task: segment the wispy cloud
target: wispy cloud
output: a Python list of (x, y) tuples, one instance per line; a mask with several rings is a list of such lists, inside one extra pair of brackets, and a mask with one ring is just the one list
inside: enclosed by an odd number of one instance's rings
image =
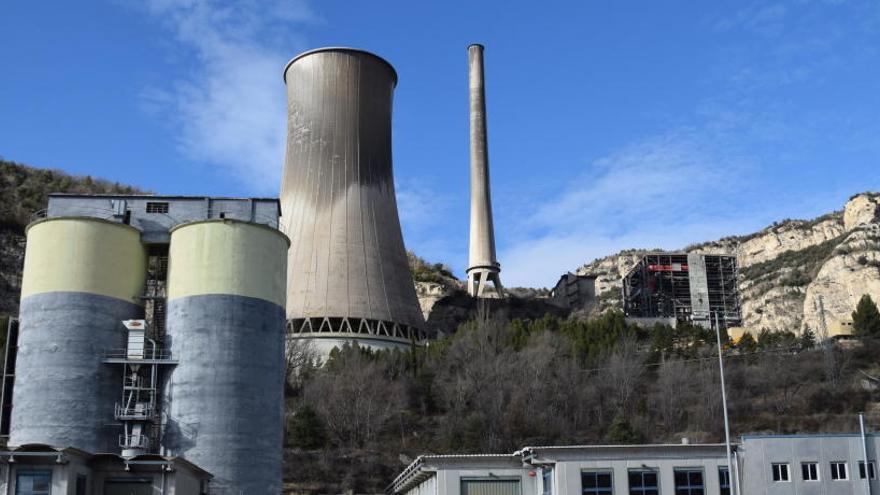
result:
[(186, 77), (169, 82), (167, 87), (147, 87), (141, 92), (142, 106), (148, 111), (168, 116), (178, 132), (179, 145), (184, 153), (195, 161), (225, 168), (258, 193), (276, 193), (279, 182), (284, 150), (285, 128), (285, 100), (281, 71), (286, 61), (304, 45), (296, 30), (297, 26), (318, 20), (306, 0), (229, 0), (145, 0), (141, 5), (149, 14), (162, 23), (174, 37), (174, 46), (191, 53), (196, 62)]
[[(426, 181), (409, 179), (396, 182), (395, 187), (399, 214), (407, 249), (412, 250), (421, 257), (434, 262), (441, 262), (456, 267), (462, 266), (466, 262), (467, 230), (460, 235), (450, 236), (448, 226), (452, 224), (461, 224), (452, 219), (466, 215), (467, 211), (457, 208), (456, 198), (451, 194)], [(438, 235), (439, 231), (448, 235)]]
[(738, 220), (737, 215), (743, 210), (733, 198), (744, 195), (745, 178), (756, 166), (755, 159), (738, 151), (725, 137), (705, 128), (683, 128), (636, 142), (618, 151), (594, 161), (564, 189), (551, 200), (535, 206), (532, 215), (519, 223), (515, 230), (519, 233), (501, 254), (507, 285), (550, 285), (560, 273), (573, 269), (587, 261), (626, 248), (679, 248), (688, 243), (715, 238), (752, 224)]

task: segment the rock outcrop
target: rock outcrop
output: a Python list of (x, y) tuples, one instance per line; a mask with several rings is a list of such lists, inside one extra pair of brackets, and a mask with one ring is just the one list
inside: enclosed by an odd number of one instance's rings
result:
[[(808, 328), (818, 332), (823, 324), (818, 308), (820, 299), (824, 307), (825, 327), (831, 327), (848, 320), (858, 300), (866, 293), (880, 303), (880, 193), (862, 193), (852, 197), (841, 211), (833, 212), (813, 220), (784, 220), (751, 235), (729, 237), (684, 248), (686, 252), (737, 254), (740, 273), (739, 287), (742, 301), (743, 326), (751, 329), (786, 330), (798, 332)], [(577, 273), (596, 275), (600, 310), (621, 307), (621, 279), (646, 251), (629, 250), (598, 259), (577, 269)]]

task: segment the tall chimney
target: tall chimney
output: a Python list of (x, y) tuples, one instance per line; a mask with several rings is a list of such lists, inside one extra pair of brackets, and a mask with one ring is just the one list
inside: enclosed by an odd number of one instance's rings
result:
[(468, 46), (470, 111), (470, 157), (471, 205), (468, 277), (468, 293), (475, 297), (490, 297), (490, 293), (486, 292), (488, 282), (492, 281), (493, 289), (491, 297), (502, 297), (503, 291), (499, 276), (500, 266), (496, 258), (489, 177), (489, 167), (487, 143), (485, 93), (483, 61), (483, 46), (478, 44)]

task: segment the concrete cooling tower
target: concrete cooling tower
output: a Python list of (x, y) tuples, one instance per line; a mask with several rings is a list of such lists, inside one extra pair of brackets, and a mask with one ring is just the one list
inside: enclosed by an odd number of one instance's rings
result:
[(408, 265), (398, 215), (393, 178), (391, 131), (392, 98), (397, 79), (395, 70), (386, 60), (365, 51), (345, 48), (322, 48), (298, 55), (287, 64), (284, 74), (288, 98), (288, 128), (286, 160), (281, 189), (282, 229), (293, 241), (288, 255), (287, 330), (295, 337), (309, 339), (324, 356), (335, 346), (354, 341), (373, 348), (407, 347), (420, 340), (423, 320)]

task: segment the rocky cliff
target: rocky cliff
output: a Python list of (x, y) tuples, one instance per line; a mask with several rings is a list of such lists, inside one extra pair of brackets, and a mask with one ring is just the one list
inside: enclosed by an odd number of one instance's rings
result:
[[(841, 210), (810, 220), (784, 220), (751, 235), (729, 237), (685, 248), (687, 252), (734, 254), (738, 257), (744, 326), (753, 329), (800, 331), (808, 327), (818, 332), (822, 324), (819, 308), (824, 306), (825, 326), (832, 327), (849, 319), (858, 299), (865, 293), (880, 302), (880, 193), (862, 193), (852, 197)], [(621, 278), (646, 251), (628, 250), (590, 262), (578, 269), (578, 273), (596, 275), (600, 310), (621, 306)]]

